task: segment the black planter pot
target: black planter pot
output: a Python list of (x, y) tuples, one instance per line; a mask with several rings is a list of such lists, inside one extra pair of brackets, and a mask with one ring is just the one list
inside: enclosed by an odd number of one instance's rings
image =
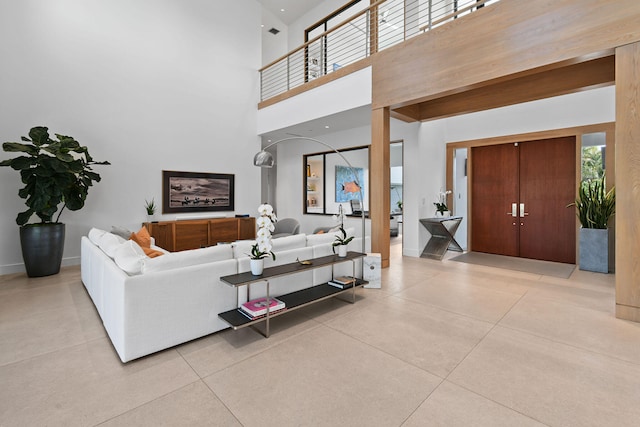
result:
[(28, 277), (39, 277), (53, 275), (59, 273), (63, 254), (65, 235), (65, 224), (61, 223), (56, 223), (48, 224), (31, 224), (20, 227), (20, 237), (23, 257)]

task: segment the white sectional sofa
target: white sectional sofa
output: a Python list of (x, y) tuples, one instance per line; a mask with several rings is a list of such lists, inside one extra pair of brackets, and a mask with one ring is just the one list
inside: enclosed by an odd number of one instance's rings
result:
[[(225, 329), (228, 325), (217, 314), (231, 309), (247, 299), (245, 287), (238, 290), (221, 282), (220, 277), (250, 270), (248, 253), (253, 241), (239, 241), (232, 244), (172, 253), (168, 253), (157, 247), (151, 247), (166, 253), (156, 258), (148, 258), (135, 243), (93, 228), (87, 236), (81, 238), (81, 278), (101, 318), (108, 335), (120, 359), (125, 362)], [(321, 235), (294, 235), (273, 240), (273, 250), (276, 254), (277, 260), (265, 259), (265, 267), (331, 254), (334, 234), (329, 233)], [(331, 276), (331, 266), (269, 281), (271, 294), (275, 296), (326, 282)], [(352, 266), (349, 261), (335, 266), (335, 275), (352, 274)], [(266, 290), (262, 283), (251, 286), (251, 298), (265, 296)], [(361, 238), (356, 238), (349, 245), (349, 250), (361, 251)], [(356, 274), (361, 271), (359, 259)]]

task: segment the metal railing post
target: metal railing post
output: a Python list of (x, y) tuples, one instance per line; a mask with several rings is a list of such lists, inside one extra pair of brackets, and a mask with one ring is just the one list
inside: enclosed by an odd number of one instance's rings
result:
[(432, 0), (429, 0), (428, 3), (428, 29), (431, 30), (432, 26)]
[(287, 56), (286, 66), (287, 72), (286, 70), (287, 80), (287, 91), (290, 90), (290, 56)]

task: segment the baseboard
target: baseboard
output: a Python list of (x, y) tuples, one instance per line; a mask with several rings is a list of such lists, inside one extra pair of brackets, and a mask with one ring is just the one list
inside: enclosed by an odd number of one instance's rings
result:
[(402, 252), (404, 256), (413, 257), (420, 257), (420, 251), (412, 249), (403, 248), (403, 252)]
[[(0, 266), (0, 276), (3, 275), (13, 274), (20, 273), (25, 273), (26, 271), (24, 263), (18, 263), (5, 265)], [(80, 256), (73, 257), (63, 258), (61, 265), (62, 267), (79, 265), (81, 261)]]
[(23, 273), (26, 271), (24, 265), (24, 263), (20, 263), (18, 264), (12, 264), (4, 265), (0, 266), (0, 275), (6, 275), (10, 274)]

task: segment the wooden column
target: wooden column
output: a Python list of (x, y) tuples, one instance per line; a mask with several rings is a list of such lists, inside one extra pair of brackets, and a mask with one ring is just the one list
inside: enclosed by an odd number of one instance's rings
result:
[(616, 317), (639, 322), (640, 318), (640, 263), (636, 262), (640, 251), (640, 42), (616, 48), (616, 151), (615, 155), (616, 163), (616, 253)]
[[(379, 11), (379, 7), (375, 7), (370, 10), (369, 23), (369, 55), (372, 55), (378, 52), (378, 45)], [(377, 2), (377, 0), (370, 0), (370, 4), (373, 4)]]
[(372, 252), (381, 254), (381, 265), (384, 269), (389, 266), (390, 246), (390, 130), (390, 115), (388, 107), (373, 109), (371, 124), (372, 133), (370, 161), (370, 183), (369, 198), (371, 226), (371, 242)]

